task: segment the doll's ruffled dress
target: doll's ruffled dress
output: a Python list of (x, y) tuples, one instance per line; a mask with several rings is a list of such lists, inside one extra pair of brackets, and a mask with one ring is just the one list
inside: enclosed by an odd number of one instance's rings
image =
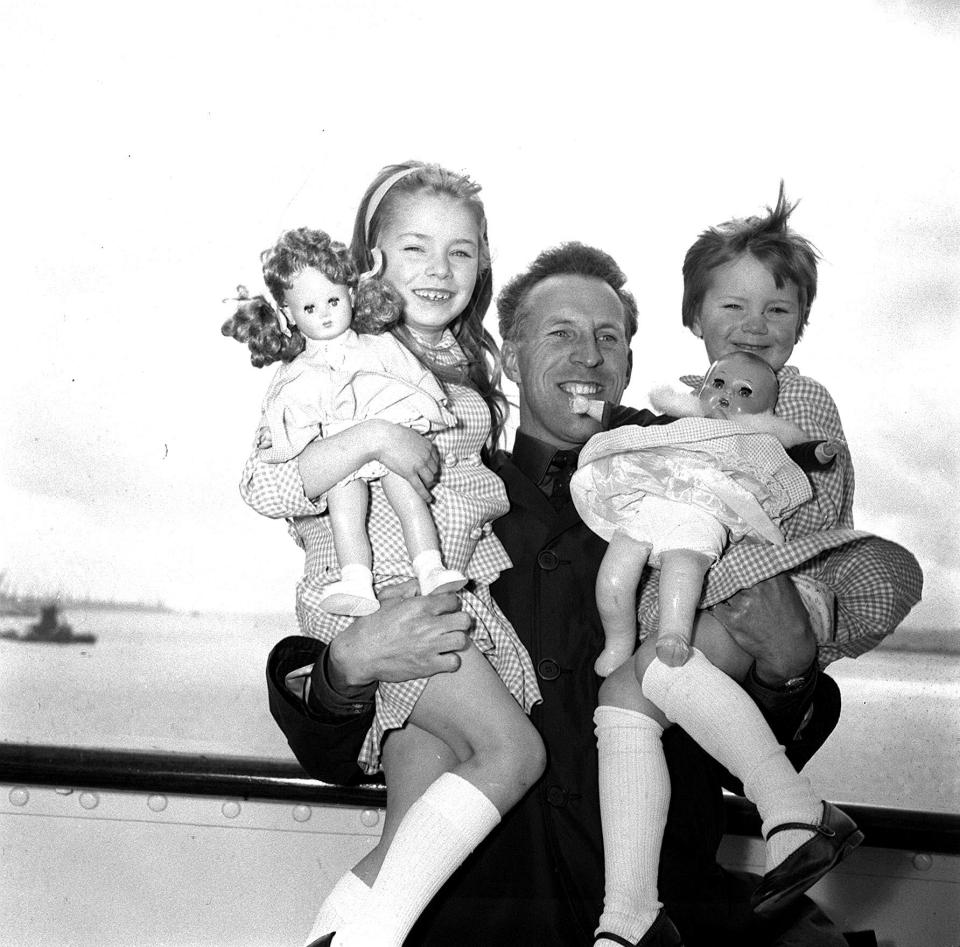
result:
[[(263, 415), (269, 429), (272, 446), (262, 453), (266, 462), (284, 462), (296, 456), (317, 436), (330, 436), (366, 419), (377, 418), (406, 426), (425, 434), (455, 425), (457, 419), (446, 407), (446, 396), (435, 378), (393, 334), (360, 334), (349, 329), (331, 340), (307, 340), (305, 350), (291, 362), (280, 366), (264, 398)], [(386, 471), (382, 464), (372, 461), (346, 479), (383, 477)]]
[(781, 544), (780, 520), (812, 497), (809, 481), (772, 435), (747, 431), (733, 422), (701, 418), (685, 418), (667, 425), (643, 427), (629, 425), (595, 435), (581, 451), (578, 469), (570, 482), (571, 495), (584, 523), (607, 541), (620, 529), (637, 540), (652, 542), (655, 554), (665, 547), (659, 537), (646, 534), (651, 520), (645, 508), (651, 499), (671, 501), (682, 518), (684, 510), (703, 511), (720, 522), (734, 542), (749, 536), (768, 543)]

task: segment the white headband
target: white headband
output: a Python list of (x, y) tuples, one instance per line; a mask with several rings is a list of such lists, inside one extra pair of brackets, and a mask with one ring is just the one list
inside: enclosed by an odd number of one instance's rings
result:
[(387, 193), (398, 181), (410, 174), (422, 170), (422, 165), (415, 166), (396, 172), (383, 181), (373, 194), (368, 203), (365, 218), (365, 237), (369, 243), (370, 237), (370, 227), (373, 216)]

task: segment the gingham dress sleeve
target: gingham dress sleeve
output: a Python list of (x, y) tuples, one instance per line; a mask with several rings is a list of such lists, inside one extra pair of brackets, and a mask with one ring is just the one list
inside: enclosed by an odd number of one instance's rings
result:
[[(789, 572), (798, 581), (809, 580), (822, 586), (830, 596), (833, 624), (828, 636), (819, 640), (818, 658), (822, 667), (841, 657), (856, 657), (870, 650), (894, 631), (922, 596), (922, 572), (914, 556), (898, 544), (869, 534), (848, 529), (835, 529), (820, 532), (776, 546), (756, 543), (742, 543), (731, 546), (708, 573), (699, 607), (706, 608), (725, 600), (735, 593), (781, 573)], [(647, 572), (642, 582), (638, 614), (641, 640), (657, 630), (659, 617), (658, 594), (658, 575)]]
[(825, 469), (812, 471), (809, 475), (813, 491), (813, 498), (793, 513), (781, 526), (787, 539), (803, 536), (815, 531), (837, 527), (853, 527), (854, 469), (839, 414), (833, 399), (825, 387), (814, 380), (800, 374), (796, 368), (788, 365), (778, 373), (780, 391), (775, 414), (797, 424), (812, 440), (827, 439), (833, 441), (839, 450), (834, 463)]
[(325, 496), (313, 501), (306, 497), (297, 459), (293, 459), (282, 463), (268, 463), (263, 460), (260, 451), (255, 448), (244, 466), (239, 487), (242, 498), (253, 509), (262, 515), (273, 518), (284, 518), (316, 515), (324, 512), (326, 508)]

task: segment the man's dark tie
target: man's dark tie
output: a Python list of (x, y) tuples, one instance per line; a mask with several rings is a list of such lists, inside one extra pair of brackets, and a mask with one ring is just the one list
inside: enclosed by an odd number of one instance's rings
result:
[(570, 496), (569, 487), (570, 480), (577, 467), (579, 449), (573, 450), (557, 450), (547, 470), (545, 479), (549, 485), (548, 495), (552, 506), (558, 511), (567, 505)]

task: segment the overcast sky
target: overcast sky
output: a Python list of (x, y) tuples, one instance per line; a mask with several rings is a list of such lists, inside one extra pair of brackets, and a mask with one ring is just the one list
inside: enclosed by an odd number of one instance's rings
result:
[(468, 171), (484, 185), (497, 288), (545, 246), (576, 238), (608, 249), (629, 275), (642, 312), (629, 403), (644, 405), (648, 388), (703, 366), (703, 348), (680, 327), (680, 266), (685, 249), (704, 226), (772, 204), (781, 176), (800, 205), (792, 220), (823, 253), (820, 290), (808, 331), (791, 362), (829, 387), (840, 407), (857, 470), (856, 524), (901, 542), (917, 554), (926, 575), (925, 599), (907, 621), (916, 626), (958, 627), (960, 570), (957, 536), (957, 326), (960, 313), (960, 197), (955, 97), (960, 84), (960, 20), (951, 2), (657, 3), (556, 2), (500, 4), (307, 2), (141, 4), (8, 2), (2, 3), (2, 256), (6, 297), (0, 379), (0, 566), (23, 587), (162, 599), (187, 608), (289, 610), (303, 560), (281, 524), (258, 517), (243, 505), (236, 488), (271, 370), (254, 371), (240, 346), (218, 334), (226, 298), (238, 283), (260, 288), (258, 255), (285, 227), (309, 224), (347, 240), (363, 188), (382, 165), (413, 157)]

